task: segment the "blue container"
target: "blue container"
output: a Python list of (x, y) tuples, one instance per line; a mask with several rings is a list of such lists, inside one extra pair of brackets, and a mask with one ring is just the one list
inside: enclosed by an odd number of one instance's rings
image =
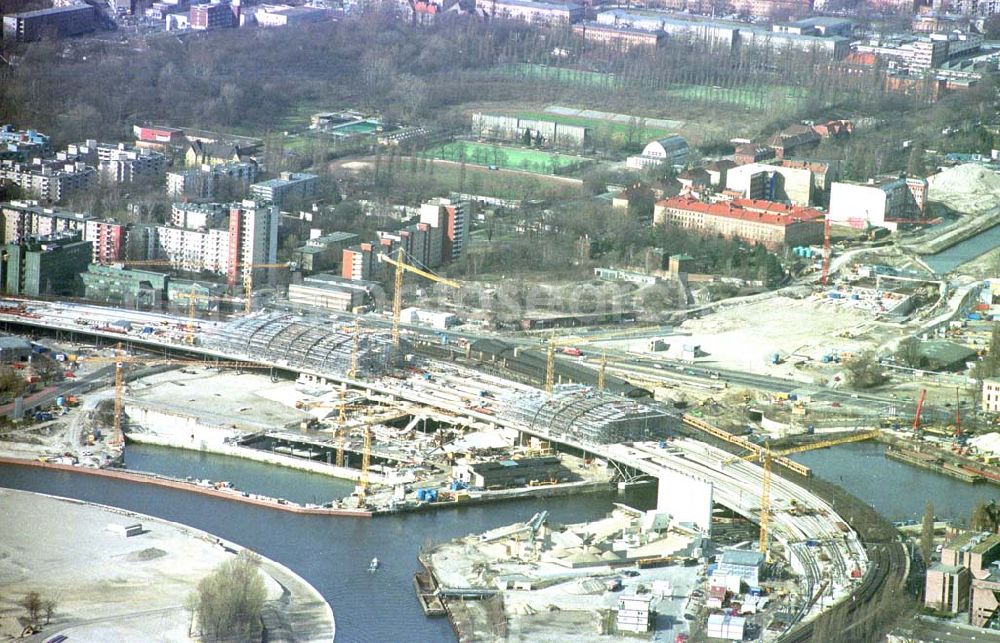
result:
[(980, 321), (983, 317), (978, 313), (969, 313), (967, 317), (969, 320), (976, 321)]
[(424, 501), (426, 497), (426, 490), (421, 488), (417, 490), (416, 495), (418, 501)]
[(56, 398), (56, 404), (61, 407), (63, 407), (67, 404), (65, 404), (65, 398), (62, 396), (60, 396)]
[(860, 298), (861, 297), (857, 294), (852, 294), (851, 297), (852, 300), (859, 300)]
[(837, 292), (832, 292), (828, 293), (828, 298), (833, 299), (841, 299), (842, 297), (841, 293)]
[(797, 395), (795, 394), (789, 394), (789, 398), (787, 398), (791, 401), (796, 401), (797, 399)]
[(664, 448), (666, 447), (666, 441), (661, 441), (663, 440), (659, 441), (659, 448), (663, 449)]
[(429, 502), (436, 502), (438, 499), (438, 489), (428, 489), (427, 492), (427, 498)]

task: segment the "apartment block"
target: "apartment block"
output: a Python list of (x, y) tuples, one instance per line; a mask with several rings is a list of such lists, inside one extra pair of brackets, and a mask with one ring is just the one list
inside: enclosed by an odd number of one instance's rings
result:
[(304, 173), (282, 172), (279, 178), (253, 184), (250, 189), (254, 198), (264, 202), (279, 206), (292, 199), (298, 199), (304, 201), (314, 198), (318, 191), (318, 175)]
[(657, 202), (654, 211), (654, 225), (672, 225), (704, 234), (717, 234), (729, 238), (738, 238), (749, 243), (760, 243), (773, 251), (786, 246), (808, 245), (822, 241), (823, 231), (823, 214), (813, 209), (765, 201), (742, 199), (713, 203), (707, 203), (687, 197), (674, 197)]
[(49, 8), (3, 16), (3, 40), (13, 42), (26, 42), (38, 40), (46, 33), (53, 33), (60, 37), (72, 36), (93, 31), (98, 27), (96, 7), (83, 3), (75, 3), (66, 6)]
[(191, 28), (197, 30), (209, 30), (236, 26), (239, 3), (232, 5), (226, 3), (211, 3), (191, 6), (189, 16)]
[(329, 270), (340, 274), (344, 249), (356, 244), (360, 240), (357, 234), (342, 232), (333, 232), (329, 234), (313, 237), (293, 252), (292, 259), (303, 272), (317, 272)]
[(518, 20), (538, 25), (571, 24), (583, 19), (584, 15), (584, 8), (580, 5), (568, 3), (563, 4), (525, 0), (476, 0), (476, 11), (481, 14), (492, 18)]
[(17, 161), (26, 162), (34, 158), (44, 158), (52, 154), (52, 145), (49, 137), (34, 130), (15, 130), (11, 124), (0, 126), (0, 159), (7, 159)]
[(238, 203), (226, 204), (176, 204), (172, 212), (171, 225), (155, 226), (152, 236), (153, 257), (169, 260), (176, 269), (191, 272), (207, 271), (226, 276), (228, 285), (234, 286), (252, 271), (254, 281), (266, 280), (266, 269), (253, 266), (260, 264), (271, 264), (277, 262), (277, 235), (279, 218), (277, 208), (252, 200), (246, 200)]
[(442, 261), (446, 263), (458, 259), (463, 255), (468, 236), (471, 216), (471, 203), (467, 201), (455, 201), (445, 198), (436, 198), (420, 206), (420, 221), (434, 228), (443, 230), (442, 255)]
[(166, 167), (166, 157), (161, 153), (148, 148), (137, 148), (121, 143), (117, 144), (99, 143), (94, 140), (89, 140), (84, 143), (69, 145), (64, 153), (60, 153), (57, 158), (86, 163), (96, 167), (101, 177), (108, 181), (118, 183), (152, 182), (161, 180)]
[(742, 198), (787, 202), (800, 206), (810, 206), (812, 199), (813, 177), (810, 169), (753, 163), (730, 168), (726, 174), (725, 189), (741, 193)]
[(19, 186), (25, 195), (45, 202), (52, 203), (66, 200), (95, 186), (97, 182), (97, 170), (81, 162), (50, 160), (36, 160), (30, 163), (23, 163), (12, 161), (0, 161), (0, 181)]
[(625, 50), (637, 47), (657, 47), (665, 41), (666, 35), (663, 31), (650, 31), (623, 26), (607, 25), (592, 21), (585, 21), (573, 25), (572, 29), (573, 33), (588, 41), (606, 44)]
[(231, 198), (245, 196), (257, 178), (257, 164), (252, 162), (231, 162), (213, 165), (205, 164), (199, 168), (167, 172), (166, 177), (166, 191), (168, 196), (177, 199), (214, 199), (220, 196)]

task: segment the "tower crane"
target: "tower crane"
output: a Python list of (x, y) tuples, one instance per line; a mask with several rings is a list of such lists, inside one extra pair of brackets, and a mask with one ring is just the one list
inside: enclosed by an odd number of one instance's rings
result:
[(768, 443), (763, 448), (746, 455), (733, 457), (723, 461), (724, 465), (737, 461), (757, 459), (761, 462), (763, 470), (761, 488), (759, 522), (760, 527), (759, 538), (759, 551), (764, 554), (767, 561), (771, 561), (769, 545), (770, 528), (769, 524), (772, 511), (770, 494), (772, 478), (772, 460), (779, 458), (784, 458), (789, 455), (848, 443), (874, 439), (879, 435), (880, 430), (872, 430), (852, 434), (844, 437), (826, 440), (775, 451), (771, 450)]
[(456, 289), (461, 287), (458, 282), (436, 275), (405, 262), (404, 257), (404, 250), (401, 246), (397, 252), (396, 258), (394, 259), (385, 254), (378, 254), (378, 260), (395, 266), (392, 320), (392, 342), (394, 350), (398, 352), (400, 344), (400, 326), (402, 306), (402, 289), (404, 272), (409, 272)]
[[(555, 373), (555, 356), (558, 347), (566, 347), (577, 352), (573, 353), (578, 356), (581, 354), (576, 346), (582, 345), (594, 340), (610, 339), (648, 333), (652, 329), (648, 327), (641, 328), (632, 328), (624, 331), (618, 330), (581, 336), (551, 337), (548, 343), (546, 353), (546, 365), (545, 388), (546, 392), (551, 393), (554, 387)], [(597, 387), (602, 391), (605, 387), (605, 371), (608, 357), (604, 353), (598, 371)]]
[(822, 268), (821, 285), (826, 286), (828, 282), (829, 265), (831, 252), (830, 247), (830, 218), (824, 218), (824, 240), (823, 251)]
[(243, 264), (244, 271), (243, 282), (245, 301), (244, 313), (248, 315), (252, 312), (253, 282), (253, 269), (279, 269), (281, 268), (290, 269), (294, 268), (294, 264), (290, 262), (282, 263), (257, 263)]
[(119, 341), (115, 349), (114, 357), (92, 357), (80, 358), (78, 362), (96, 364), (105, 363), (113, 363), (115, 367), (114, 406), (113, 429), (110, 444), (115, 445), (120, 445), (124, 443), (124, 434), (122, 428), (122, 418), (124, 407), (124, 369), (127, 364), (140, 364), (148, 366), (169, 365), (218, 368), (216, 367), (249, 368), (264, 369), (270, 367), (252, 362), (222, 361), (186, 360), (153, 357), (147, 358), (127, 354)]
[(920, 422), (922, 410), (926, 397), (926, 389), (921, 389), (920, 395), (918, 401), (916, 408), (913, 425), (912, 426), (915, 436), (920, 436)]
[(122, 347), (122, 343), (118, 342), (115, 351), (115, 392), (113, 426), (113, 436), (111, 442), (112, 445), (117, 446), (124, 443), (124, 437), (121, 425), (121, 419), (123, 408), (123, 393), (124, 389), (123, 366), (124, 352)]

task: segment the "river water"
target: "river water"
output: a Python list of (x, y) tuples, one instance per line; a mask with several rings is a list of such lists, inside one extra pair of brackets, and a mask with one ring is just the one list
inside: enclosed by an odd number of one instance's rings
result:
[[(340, 641), (442, 641), (454, 638), (446, 619), (425, 619), (415, 598), (411, 582), (420, 546), (429, 541), (438, 542), (526, 519), (544, 508), (556, 522), (575, 522), (602, 517), (616, 500), (648, 509), (655, 504), (655, 485), (640, 487), (623, 496), (611, 493), (544, 499), (529, 499), (372, 519), (302, 516), (170, 489), (67, 472), (0, 466), (0, 485), (122, 507), (194, 526), (252, 549), (291, 568), (315, 587), (333, 606)], [(921, 517), (926, 499), (932, 499), (938, 516), (966, 519), (977, 498), (997, 497), (997, 487), (969, 485), (884, 458), (881, 445), (864, 443), (796, 455), (796, 459), (813, 468), (817, 475), (841, 484), (895, 521)], [(350, 483), (227, 457), (130, 444), (126, 457), (128, 467), (172, 475), (231, 481), (241, 489), (310, 502), (350, 489)], [(383, 565), (377, 574), (367, 573), (368, 561), (376, 555)]]
[(1000, 246), (1000, 226), (995, 226), (938, 253), (931, 255), (925, 255), (920, 258), (937, 274), (944, 274), (973, 259)]

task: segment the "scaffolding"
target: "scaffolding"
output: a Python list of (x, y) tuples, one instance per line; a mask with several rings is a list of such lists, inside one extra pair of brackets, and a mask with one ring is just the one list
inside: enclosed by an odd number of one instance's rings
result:
[(567, 437), (580, 441), (597, 444), (607, 444), (664, 438), (669, 431), (670, 416), (655, 407), (578, 384), (555, 385), (551, 395), (542, 391), (532, 392), (520, 391), (505, 398), (501, 418), (520, 423), (534, 429), (545, 431), (554, 438)]
[(238, 318), (204, 333), (205, 347), (233, 356), (282, 364), (292, 368), (345, 377), (352, 371), (356, 354), (356, 376), (361, 378), (383, 375), (390, 369), (391, 343), (388, 333), (366, 332), (355, 337), (349, 328), (340, 328), (326, 317), (308, 317), (290, 313), (266, 312)]

